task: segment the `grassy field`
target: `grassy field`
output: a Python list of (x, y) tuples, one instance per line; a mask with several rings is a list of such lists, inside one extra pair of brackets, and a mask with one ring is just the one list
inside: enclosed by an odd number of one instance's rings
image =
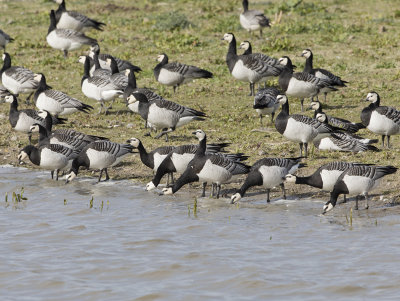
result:
[[(238, 17), (242, 9), (240, 0), (173, 0), (157, 1), (153, 0), (133, 1), (129, 0), (107, 1), (67, 0), (67, 9), (76, 10), (107, 24), (103, 32), (88, 32), (89, 36), (98, 39), (103, 52), (110, 53), (140, 66), (144, 70), (138, 76), (138, 85), (154, 88), (156, 92), (168, 99), (208, 113), (207, 121), (194, 123), (179, 129), (169, 137), (171, 144), (198, 143), (191, 133), (194, 129), (200, 128), (206, 131), (210, 142), (224, 141), (233, 143), (229, 150), (236, 152), (243, 152), (251, 156), (249, 160), (251, 164), (262, 157), (270, 156), (289, 157), (298, 155), (298, 145), (287, 141), (272, 127), (265, 132), (251, 131), (259, 128), (259, 119), (252, 107), (253, 98), (248, 96), (248, 84), (236, 81), (229, 73), (225, 60), (228, 45), (221, 40), (225, 32), (233, 32), (239, 44), (243, 40), (251, 41), (254, 52), (261, 52), (277, 58), (287, 54), (301, 71), (305, 61), (300, 55), (303, 49), (311, 48), (314, 54), (314, 66), (330, 70), (349, 82), (348, 87), (328, 95), (325, 111), (329, 114), (359, 122), (361, 109), (368, 104), (361, 101), (373, 89), (381, 95), (381, 104), (399, 107), (398, 98), (400, 72), (399, 65), (400, 7), (397, 0), (378, 1), (370, 0), (352, 0), (304, 1), (295, 7), (296, 1), (251, 1), (250, 7), (265, 11), (266, 15), (273, 19), (275, 14), (282, 11), (283, 15), (280, 23), (265, 30), (263, 38), (248, 33), (241, 28)], [(62, 52), (51, 48), (47, 45), (46, 36), (49, 23), (49, 10), (57, 8), (57, 4), (49, 1), (4, 1), (0, 2), (0, 27), (14, 38), (15, 42), (8, 45), (7, 51), (11, 54), (13, 65), (21, 65), (46, 75), (48, 84), (96, 107), (92, 115), (80, 113), (69, 116), (67, 126), (89, 133), (109, 137), (112, 141), (123, 142), (132, 136), (141, 139), (148, 150), (165, 144), (164, 140), (158, 140), (143, 136), (146, 132), (141, 119), (127, 110), (123, 102), (116, 103), (108, 116), (96, 115), (97, 104), (83, 95), (80, 88), (83, 66), (77, 62), (78, 57), (89, 49), (83, 49), (71, 52), (68, 58), (64, 60)], [(200, 80), (180, 87), (175, 95), (171, 88), (163, 86), (155, 81), (152, 70), (156, 64), (156, 55), (165, 52), (171, 60), (195, 65), (214, 72), (214, 79)], [(392, 149), (374, 153), (357, 154), (333, 152), (316, 152), (307, 160), (308, 168), (301, 172), (307, 174), (323, 163), (333, 160), (355, 161), (400, 166), (399, 152), (400, 142), (398, 137), (392, 137)], [(12, 131), (8, 121), (8, 104), (0, 104), (0, 164), (17, 164), (16, 156), (19, 149), (28, 143), (26, 135)], [(138, 156), (130, 158), (109, 173), (113, 179), (130, 178), (145, 182), (151, 178), (152, 172), (141, 164)], [(398, 193), (399, 184), (398, 175), (388, 176), (380, 191), (394, 198)], [(300, 112), (299, 100), (290, 98), (291, 112)], [(379, 138), (367, 130), (362, 130), (360, 134), (372, 138)], [(309, 190), (309, 188), (289, 186), (291, 190)], [(21, 109), (28, 106), (21, 102)]]

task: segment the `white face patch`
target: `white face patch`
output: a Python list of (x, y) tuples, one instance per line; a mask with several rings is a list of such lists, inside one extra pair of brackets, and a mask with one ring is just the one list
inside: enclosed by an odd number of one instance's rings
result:
[(172, 195), (173, 194), (172, 189), (171, 187), (167, 188), (163, 188), (163, 190), (162, 190), (164, 195)]
[(72, 181), (76, 176), (75, 172), (71, 172), (71, 173), (66, 175), (66, 181), (67, 183)]
[(12, 103), (13, 101), (13, 96), (9, 95), (5, 97), (5, 101), (8, 103)]
[(241, 195), (238, 193), (237, 193), (231, 196), (231, 203), (233, 204), (237, 202), (241, 199)]
[(320, 106), (320, 103), (318, 102), (313, 101), (312, 103), (311, 101), (310, 108), (313, 110), (318, 110)]
[(80, 56), (78, 60), (78, 62), (84, 64), (86, 60), (86, 56)]
[(367, 96), (366, 100), (371, 102), (373, 103), (377, 101), (378, 97), (379, 96), (375, 93), (371, 92), (367, 94)]
[(295, 183), (296, 181), (296, 176), (289, 174), (285, 176), (285, 181), (291, 183)]
[(40, 82), (42, 77), (42, 75), (40, 74), (34, 74), (34, 80)]
[(126, 69), (125, 71), (125, 75), (128, 76), (129, 76), (130, 72), (130, 69)]
[(333, 209), (334, 206), (330, 203), (329, 204), (325, 204), (323, 207), (323, 214), (324, 214), (329, 211)]
[(231, 34), (225, 33), (227, 34), (224, 34), (223, 40), (230, 42), (231, 42), (233, 38), (232, 34)]
[(45, 119), (47, 117), (48, 113), (49, 112), (41, 110), (37, 112), (39, 113), (38, 114), (41, 118)]
[(161, 62), (164, 58), (164, 55), (158, 55), (157, 60), (157, 61)]
[(303, 56), (306, 58), (309, 58), (311, 54), (310, 51), (306, 50), (303, 50), (302, 55)]
[(18, 158), (17, 156), (19, 162), (23, 162), (28, 156), (26, 152), (25, 151), (21, 151), (18, 156)]
[(278, 61), (280, 64), (285, 66), (289, 63), (288, 62), (287, 58), (280, 58)]
[(277, 101), (281, 104), (283, 105), (284, 104), (287, 102), (287, 96), (285, 95), (278, 95), (277, 97)]
[(327, 119), (326, 114), (318, 113), (316, 116), (316, 118), (319, 122), (324, 123), (326, 120)]
[(30, 132), (39, 132), (39, 126), (38, 125), (34, 125), (30, 127)]
[(130, 95), (127, 99), (128, 100), (128, 104), (132, 104), (136, 102), (137, 100), (134, 95)]
[(109, 66), (111, 66), (111, 59), (109, 58), (106, 59), (106, 64)]
[(204, 139), (206, 134), (205, 133), (205, 132), (199, 129), (200, 130), (196, 130), (195, 134), (196, 136), (199, 140), (203, 140)]
[(133, 138), (129, 139), (130, 143), (129, 141), (130, 145), (131, 145), (136, 148), (139, 146), (140, 142), (140, 140), (136, 138)]
[(4, 59), (5, 61), (6, 56), (4, 53), (2, 56), (3, 61)]
[(156, 188), (154, 184), (152, 183), (154, 182), (150, 182), (148, 183), (147, 183), (146, 187), (146, 191), (150, 191)]

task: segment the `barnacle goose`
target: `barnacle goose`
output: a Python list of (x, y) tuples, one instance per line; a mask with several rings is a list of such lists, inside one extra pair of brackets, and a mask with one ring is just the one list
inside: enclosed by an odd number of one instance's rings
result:
[(90, 64), (90, 68), (89, 72), (90, 76), (95, 76), (106, 77), (108, 78), (111, 74), (111, 70), (101, 68), (97, 55), (94, 55), (94, 59), (89, 56), (81, 55), (78, 60), (78, 62), (84, 65), (86, 60), (89, 60)]
[[(333, 74), (329, 71), (324, 69), (318, 68), (313, 68), (313, 54), (311, 50), (310, 49), (306, 49), (302, 52), (301, 56), (305, 57), (306, 61), (305, 66), (303, 72), (309, 73), (317, 77), (325, 80), (329, 82), (330, 86), (337, 87), (346, 87), (346, 83), (348, 83), (349, 82), (343, 80), (339, 77)], [(324, 99), (326, 103), (326, 97), (329, 92), (334, 91), (329, 88), (324, 88), (320, 91), (324, 93)]]
[[(100, 106), (99, 115), (104, 107), (104, 102), (110, 100), (114, 101), (115, 97), (118, 95), (122, 95), (123, 91), (121, 90), (113, 83), (110, 80), (103, 77), (96, 76), (90, 77), (89, 73), (90, 63), (89, 59), (86, 59), (84, 65), (84, 74), (81, 81), (81, 88), (84, 95), (99, 102), (100, 102)], [(107, 113), (108, 109), (112, 107), (112, 103), (108, 108), (105, 108), (105, 113)]]
[(44, 169), (50, 170), (52, 179), (53, 179), (54, 171), (56, 171), (56, 180), (58, 180), (58, 175), (59, 171), (64, 169), (73, 160), (78, 156), (79, 151), (70, 148), (62, 145), (56, 144), (49, 144), (38, 147), (38, 148), (32, 145), (29, 145), (25, 147), (20, 151), (18, 157), (18, 161), (22, 164), (27, 157), (34, 164)]
[(270, 27), (270, 22), (268, 18), (264, 15), (264, 13), (258, 10), (249, 10), (248, 7), (248, 0), (243, 0), (242, 3), (243, 7), (243, 11), (240, 15), (240, 23), (242, 27), (246, 30), (250, 32), (256, 30), (260, 30), (260, 38), (262, 35), (262, 28), (265, 27)]
[(157, 59), (159, 62), (153, 70), (154, 75), (157, 81), (164, 85), (173, 86), (174, 93), (180, 84), (186, 83), (195, 79), (204, 78), (212, 78), (213, 74), (206, 70), (199, 68), (198, 67), (177, 62), (168, 62), (168, 56), (164, 53), (159, 55), (158, 55)]
[(166, 135), (166, 141), (168, 141), (168, 133), (175, 131), (176, 128), (185, 125), (194, 120), (201, 121), (205, 120), (206, 114), (202, 112), (192, 109), (164, 99), (154, 99), (151, 103), (144, 93), (134, 92), (128, 98), (128, 103), (132, 104), (133, 102), (138, 101), (139, 103), (138, 110), (142, 118), (152, 125), (153, 128), (162, 129), (162, 132), (155, 138), (160, 138), (161, 136)]
[(133, 146), (129, 144), (121, 144), (109, 141), (96, 141), (87, 145), (80, 153), (78, 157), (73, 160), (71, 169), (69, 173), (66, 177), (66, 183), (70, 182), (76, 177), (81, 166), (85, 167), (88, 169), (93, 169), (100, 170), (100, 174), (98, 180), (99, 183), (100, 181), (104, 170), (106, 177), (105, 181), (110, 180), (108, 173), (107, 168), (112, 167), (119, 163), (124, 157), (132, 153), (133, 153)]
[(349, 194), (356, 195), (356, 204), (355, 209), (358, 210), (358, 204), (359, 196), (362, 195), (366, 198), (366, 209), (369, 209), (368, 201), (369, 197), (367, 193), (377, 187), (384, 176), (395, 173), (398, 169), (393, 166), (375, 166), (357, 165), (351, 167), (341, 174), (334, 186), (330, 196), (330, 200), (323, 206), (323, 214), (324, 214), (333, 209), (336, 204), (338, 196), (341, 194)]
[(237, 55), (236, 43), (236, 39), (233, 33), (226, 33), (222, 39), (228, 42), (229, 44), (228, 50), (226, 58), (226, 62), (230, 72), (233, 77), (241, 81), (250, 82), (250, 96), (254, 96), (254, 84), (261, 81), (265, 81), (271, 77), (280, 75), (282, 71), (282, 67), (277, 67), (268, 64), (261, 60), (249, 55)]
[[(189, 144), (185, 145), (181, 145), (174, 148), (164, 159), (159, 166), (155, 175), (151, 182), (146, 185), (146, 190), (152, 190), (156, 188), (159, 184), (162, 178), (166, 174), (171, 174), (175, 172), (179, 173), (183, 173), (186, 169), (189, 163), (194, 157), (196, 153), (201, 146), (193, 144)], [(234, 160), (244, 161), (248, 158), (241, 153), (235, 154), (229, 154), (221, 153), (225, 147), (229, 146), (229, 143), (221, 143), (217, 144), (206, 144), (206, 153), (219, 153), (220, 155), (224, 155)], [(205, 187), (204, 185), (202, 196), (205, 196)]]
[(34, 101), (37, 108), (41, 110), (45, 110), (56, 116), (61, 115), (65, 115), (74, 113), (78, 111), (88, 113), (93, 107), (89, 105), (83, 103), (77, 99), (71, 97), (64, 93), (60, 91), (54, 90), (49, 86), (47, 85), (45, 76), (41, 73), (37, 73), (39, 74), (35, 74), (34, 79), (39, 82), (39, 86), (34, 95)]
[(261, 89), (257, 92), (254, 98), (254, 103), (253, 107), (259, 115), (261, 128), (263, 127), (262, 119), (264, 115), (271, 115), (271, 124), (275, 123), (274, 122), (274, 116), (280, 105), (277, 99), (277, 96), (282, 93), (277, 89), (273, 87), (266, 87), (268, 88)]
[[(373, 151), (379, 151), (376, 147), (370, 144), (379, 142), (375, 139), (365, 139), (357, 135), (344, 132), (340, 131), (334, 131), (330, 136), (321, 139), (315, 138), (313, 142), (316, 147), (321, 150), (333, 150), (354, 152), (356, 153), (370, 150)], [(328, 119), (325, 113), (317, 113), (316, 118), (319, 122), (323, 123), (327, 123)]]
[(282, 106), (281, 112), (280, 112), (275, 120), (275, 126), (278, 132), (291, 141), (299, 143), (300, 147), (300, 156), (301, 158), (304, 145), (305, 150), (305, 157), (309, 156), (308, 155), (308, 143), (314, 140), (318, 136), (322, 138), (325, 136), (329, 136), (334, 130), (332, 127), (315, 119), (303, 115), (297, 114), (289, 115), (289, 103), (286, 95), (278, 95), (277, 99)]
[[(54, 120), (57, 120), (56, 117), (53, 116), (48, 112), (44, 110), (41, 110), (37, 112), (39, 116), (44, 119), (44, 127), (46, 128), (47, 132), (52, 134), (53, 135), (66, 135), (76, 139), (92, 142), (100, 140), (107, 140), (109, 139), (104, 137), (93, 135), (91, 135), (85, 134), (69, 128), (65, 129), (66, 128), (58, 129), (52, 131), (52, 127), (54, 123)], [(61, 119), (62, 118), (58, 118), (58, 120)]]
[(268, 65), (272, 65), (281, 70), (283, 70), (285, 67), (279, 63), (279, 60), (271, 57), (267, 55), (260, 53), (253, 53), (251, 43), (248, 41), (244, 41), (239, 45), (239, 49), (244, 49), (243, 55), (248, 55), (256, 59), (261, 60), (268, 64)]
[(11, 58), (9, 54), (5, 52), (2, 56), (3, 62), (3, 66), (0, 71), (0, 75), (3, 86), (13, 94), (17, 95), (22, 94), (29, 94), (28, 99), (37, 88), (39, 83), (34, 80), (34, 74), (31, 70), (18, 66), (11, 66)]
[(50, 24), (47, 35), (46, 39), (49, 45), (53, 48), (58, 49), (63, 51), (64, 57), (68, 57), (68, 51), (79, 49), (83, 45), (93, 45), (97, 44), (97, 40), (92, 38), (88, 37), (82, 33), (71, 29), (66, 29), (62, 28), (58, 29), (56, 27), (56, 22), (54, 10), (51, 10), (50, 15)]
[(390, 148), (390, 136), (400, 134), (400, 111), (392, 107), (384, 106), (380, 106), (380, 95), (376, 92), (372, 91), (367, 94), (365, 101), (370, 101), (371, 103), (369, 106), (364, 108), (361, 113), (361, 121), (368, 129), (374, 133), (382, 136), (382, 147), (386, 146), (384, 142), (386, 135), (387, 139), (387, 147)]
[(57, 144), (65, 146), (80, 152), (83, 148), (91, 142), (90, 140), (85, 140), (84, 138), (80, 138), (76, 136), (72, 136), (67, 134), (53, 133), (48, 132), (45, 127), (35, 122), (30, 128), (30, 133), (38, 132), (39, 136), (38, 145), (41, 146), (49, 144)]
[(231, 198), (231, 204), (238, 202), (244, 195), (249, 188), (255, 186), (262, 186), (267, 189), (267, 202), (270, 202), (270, 190), (275, 187), (279, 185), (282, 189), (283, 193), (283, 198), (286, 199), (286, 196), (284, 184), (284, 178), (287, 174), (291, 174), (295, 172), (298, 168), (305, 166), (304, 164), (301, 164), (301, 158), (263, 158), (254, 163), (250, 170), (244, 183), (241, 187)]
[[(38, 123), (45, 126), (45, 119), (40, 116), (35, 110), (30, 109), (18, 110), (18, 101), (16, 95), (9, 95), (4, 98), (6, 102), (10, 103), (9, 120), (11, 126), (14, 130), (28, 134), (29, 142), (31, 145), (31, 137), (30, 128), (33, 124)], [(49, 116), (51, 120), (55, 125), (56, 123), (60, 124), (65, 123), (66, 119)], [(52, 117), (54, 120), (53, 122)]]
[(291, 174), (285, 175), (285, 181), (290, 183), (299, 184), (303, 184), (318, 188), (324, 191), (328, 192), (332, 191), (338, 179), (343, 172), (347, 170), (351, 167), (358, 165), (365, 165), (367, 164), (352, 163), (350, 162), (335, 161), (327, 163), (321, 166), (312, 174), (308, 176), (296, 176)]
[(178, 191), (183, 185), (197, 181), (204, 183), (215, 183), (217, 186), (217, 198), (219, 198), (221, 184), (228, 182), (235, 176), (246, 174), (248, 173), (250, 167), (240, 162), (232, 160), (224, 156), (213, 154), (206, 154), (206, 135), (203, 130), (198, 130), (194, 133), (199, 140), (199, 146), (193, 159), (191, 160), (186, 169), (180, 177), (174, 184), (172, 187), (164, 188), (163, 190), (163, 194), (168, 195), (172, 194)]
[(114, 58), (113, 57), (109, 57), (106, 61), (107, 65), (109, 65), (111, 70), (110, 80), (116, 85), (118, 89), (123, 90), (125, 90), (128, 84), (128, 77), (127, 77), (125, 72), (120, 73), (116, 62)]
[(70, 29), (80, 32), (84, 32), (92, 28), (101, 31), (106, 24), (89, 18), (81, 13), (74, 11), (70, 11), (66, 10), (65, 0), (54, 0), (59, 6), (55, 13), (55, 17), (57, 25), (57, 28)]
[(134, 65), (128, 61), (120, 59), (120, 58), (113, 56), (109, 54), (100, 53), (100, 46), (97, 44), (90, 47), (90, 51), (89, 56), (94, 59), (94, 54), (97, 54), (100, 64), (101, 68), (107, 69), (111, 69), (110, 68), (106, 63), (107, 58), (113, 57), (117, 63), (118, 67), (118, 70), (121, 72), (129, 68), (130, 69), (134, 70), (134, 72), (139, 72), (143, 70), (139, 67)]
[[(366, 127), (361, 123), (354, 123), (344, 119), (331, 116), (326, 114), (327, 119), (327, 123), (333, 126), (341, 129), (345, 131), (350, 133), (354, 133), (361, 129)], [(315, 100), (310, 103), (310, 109), (314, 110), (314, 118), (316, 118), (317, 114), (320, 113), (324, 113), (322, 110), (322, 106), (320, 102), (316, 100)]]
[(0, 48), (3, 48), (5, 53), (6, 49), (6, 45), (9, 43), (14, 41), (14, 39), (12, 38), (2, 30), (0, 28)]
[(299, 72), (293, 73), (293, 65), (289, 57), (285, 56), (281, 58), (280, 57), (279, 62), (286, 67), (281, 73), (279, 77), (279, 85), (282, 91), (289, 96), (300, 98), (301, 102), (301, 111), (303, 111), (303, 106), (304, 98), (312, 98), (319, 94), (323, 88), (329, 89), (333, 91), (337, 89), (332, 86), (330, 82), (324, 79), (315, 77), (315, 76), (309, 73), (303, 72)]
[(136, 149), (138, 149), (142, 163), (156, 172), (159, 166), (164, 159), (175, 147), (173, 146), (165, 146), (159, 147), (148, 153), (143, 144), (139, 139), (135, 138), (131, 138), (126, 141), (126, 142), (133, 146)]

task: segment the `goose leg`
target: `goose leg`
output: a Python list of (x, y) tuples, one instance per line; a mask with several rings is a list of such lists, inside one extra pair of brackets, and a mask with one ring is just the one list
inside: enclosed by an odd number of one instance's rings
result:
[(357, 194), (356, 199), (355, 211), (356, 210), (358, 210), (358, 205), (359, 197)]
[(249, 84), (250, 90), (250, 94), (247, 96), (252, 96), (253, 95), (252, 90), (252, 83)]
[(263, 124), (262, 120), (263, 116), (261, 114), (259, 115), (260, 119), (260, 124), (261, 128), (263, 128)]
[(303, 112), (303, 107), (304, 99), (299, 100), (301, 101), (301, 112)]
[(262, 28), (260, 28), (260, 38), (262, 38)]
[(365, 196), (366, 204), (366, 205), (365, 209), (369, 209), (369, 205), (368, 200), (369, 202), (369, 196), (367, 192), (364, 196)]
[(283, 194), (283, 199), (287, 200), (286, 199), (286, 195), (284, 183), (282, 183), (280, 184)]
[(166, 141), (168, 141), (168, 136), (167, 134), (175, 130), (175, 128), (171, 128), (166, 130), (164, 129), (162, 130), (160, 134), (159, 134), (154, 138), (158, 139), (164, 135), (166, 135)]
[(267, 203), (270, 203), (270, 189), (267, 189)]
[(346, 203), (347, 201), (346, 194), (344, 194), (343, 197), (343, 203)]
[(34, 93), (35, 92), (31, 92), (26, 99), (26, 104), (30, 104), (30, 100), (32, 96)]
[(178, 86), (173, 86), (173, 92), (176, 93), (177, 87)]
[(104, 169), (101, 169), (100, 174), (98, 180), (99, 183), (101, 180), (101, 179), (103, 172)]
[(305, 155), (306, 159), (308, 156), (308, 143), (304, 143)]
[(390, 137), (391, 136), (387, 135), (387, 147), (390, 148)]
[(167, 188), (169, 186), (169, 182), (170, 174), (169, 172), (167, 175), (167, 183), (166, 181)]
[(271, 115), (271, 124), (273, 127), (274, 123), (274, 120), (275, 112), (272, 112)]
[(109, 109), (112, 109), (113, 104), (115, 100), (116, 99), (112, 99), (111, 103), (105, 110), (105, 115), (107, 115)]
[(65, 58), (69, 57), (68, 56), (68, 50), (65, 50), (63, 51), (64, 57)]
[(202, 193), (201, 197), (205, 197), (205, 192), (207, 184), (206, 182), (203, 182), (203, 186)]
[(171, 184), (174, 184), (174, 177), (172, 172), (170, 173), (171, 179)]
[(107, 168), (103, 169), (105, 170), (106, 177), (105, 181), (108, 181), (110, 178), (108, 174)]
[(300, 155), (298, 156), (302, 157), (303, 145), (303, 143), (299, 143), (300, 151)]
[(384, 145), (385, 135), (382, 135), (382, 148), (384, 148), (385, 144)]
[(51, 179), (54, 179), (54, 170), (52, 170), (51, 173)]
[(220, 192), (221, 188), (221, 184), (216, 184), (217, 191), (217, 195), (216, 198), (219, 199)]
[(324, 102), (326, 103), (327, 94), (329, 93), (325, 92), (324, 93)]
[(60, 170), (56, 169), (56, 181), (58, 181), (59, 177), (59, 171)]
[(28, 133), (29, 144), (31, 145), (33, 143), (31, 141), (32, 137), (32, 133)]

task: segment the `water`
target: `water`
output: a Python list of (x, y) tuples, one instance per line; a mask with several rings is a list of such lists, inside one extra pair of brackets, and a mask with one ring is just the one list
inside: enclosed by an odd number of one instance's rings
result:
[[(400, 221), (395, 215), (370, 220), (365, 213), (355, 213), (352, 228), (346, 221), (345, 216), (320, 216), (323, 202), (314, 200), (274, 200), (267, 206), (260, 196), (251, 196), (251, 202), (244, 199), (240, 206), (230, 205), (227, 200), (198, 199), (197, 213), (193, 211), (195, 189), (191, 193), (179, 192), (176, 196), (168, 197), (144, 191), (144, 185), (136, 185), (127, 180), (95, 184), (96, 179), (79, 177), (69, 185), (49, 180), (49, 173), (39, 172), (4, 165), (0, 170), (0, 300), (309, 300), (334, 299), (347, 300), (376, 299), (383, 300), (398, 299), (398, 286), (400, 262), (398, 258)], [(6, 204), (3, 197), (6, 192), (19, 192), (22, 186), (25, 190), (24, 195), (29, 199), (17, 204), (12, 202), (10, 194)], [(93, 208), (89, 201), (93, 195)]]

